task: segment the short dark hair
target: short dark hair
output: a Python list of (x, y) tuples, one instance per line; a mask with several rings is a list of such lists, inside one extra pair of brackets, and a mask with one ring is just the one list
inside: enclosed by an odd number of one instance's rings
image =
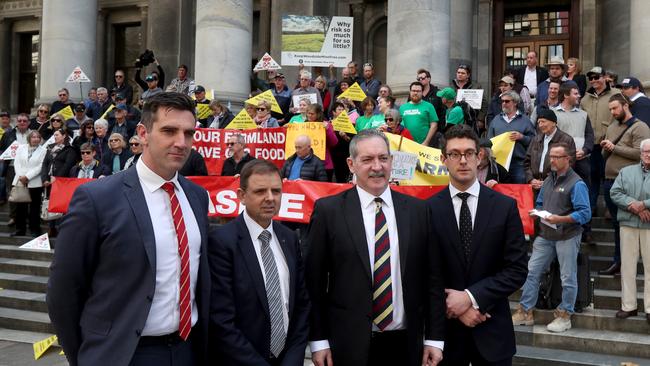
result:
[(429, 71), (423, 68), (422, 68), (418, 70), (416, 74), (417, 75), (424, 73), (425, 74), (427, 78), (431, 78), (431, 75)]
[(264, 175), (269, 174), (277, 174), (281, 179), (281, 174), (279, 168), (274, 164), (269, 161), (260, 159), (254, 159), (247, 163), (246, 164), (241, 171), (240, 178), (240, 189), (245, 191), (248, 186), (248, 181), (250, 177), (254, 174)]
[(571, 150), (570, 146), (567, 144), (563, 142), (558, 142), (553, 144), (552, 143), (549, 147), (549, 152), (551, 148), (556, 148), (560, 147), (564, 149), (565, 154), (570, 154)]
[(577, 84), (576, 84), (572, 82), (563, 82), (560, 86), (559, 91), (558, 98), (561, 103), (565, 98), (565, 97), (570, 95), (572, 90), (574, 89), (579, 90)]
[(422, 84), (418, 81), (415, 81), (411, 83), (409, 87), (409, 91), (411, 90), (413, 86), (417, 86), (423, 89), (423, 88)]
[(184, 64), (180, 64), (178, 67), (178, 69), (182, 68), (183, 69), (187, 72), (188, 70), (188, 66)]
[(361, 112), (363, 113), (368, 104), (371, 104), (373, 107), (374, 109), (377, 105), (377, 103), (375, 99), (369, 96), (364, 99), (361, 104)]
[(153, 125), (157, 118), (157, 112), (160, 108), (171, 109), (182, 111), (190, 111), (194, 117), (195, 113), (195, 108), (193, 100), (185, 94), (174, 92), (162, 92), (150, 97), (144, 105), (142, 113), (141, 124), (143, 124), (148, 131), (151, 131)]
[(89, 150), (95, 152), (96, 150), (96, 148), (94, 144), (90, 142), (85, 142), (87, 143), (83, 143), (80, 147), (80, 151), (87, 150)]
[(476, 146), (476, 150), (478, 153), (480, 143), (479, 139), (477, 135), (472, 128), (464, 124), (458, 124), (448, 129), (445, 133), (444, 137), (441, 142), (441, 150), (444, 155), (448, 154), (446, 150), (448, 140), (464, 138), (474, 140)]
[(612, 102), (617, 101), (622, 105), (629, 105), (629, 102), (627, 98), (622, 94), (620, 93), (616, 93), (618, 94), (615, 94), (610, 97), (608, 102), (610, 103)]
[(335, 111), (339, 106), (347, 110), (346, 106), (341, 102), (339, 101), (334, 101), (332, 105), (332, 111)]
[(387, 95), (389, 96), (380, 97), (377, 99), (384, 99), (386, 102), (390, 104), (391, 108), (394, 108), (395, 106), (395, 98), (391, 97), (393, 96)]

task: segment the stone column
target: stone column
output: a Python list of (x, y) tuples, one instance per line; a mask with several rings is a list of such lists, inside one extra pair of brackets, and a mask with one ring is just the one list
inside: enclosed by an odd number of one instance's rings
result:
[[(269, 31), (271, 33), (270, 40), (270, 54), (277, 62), (281, 64), (282, 30), (282, 14), (288, 14), (313, 15), (313, 1), (274, 0), (273, 0), (271, 10), (271, 23)], [(282, 66), (282, 71), (287, 79), (287, 84), (291, 89), (298, 79), (298, 70), (297, 66)]]
[[(41, 56), (40, 89), (39, 102), (51, 102), (57, 99), (57, 91), (63, 87), (79, 89), (77, 85), (66, 84), (65, 80), (76, 66), (80, 66), (86, 75), (92, 80), (96, 79), (95, 67), (97, 0), (43, 0), (41, 43)], [(74, 19), (74, 21), (65, 21), (65, 19)]]
[(7, 19), (0, 19), (0, 50), (4, 50), (0, 54), (0, 110), (5, 111), (9, 111), (10, 104), (11, 76), (11, 58), (12, 54), (11, 49), (11, 21)]
[(142, 45), (146, 47), (147, 42), (148, 18), (148, 9), (149, 11), (148, 5), (141, 5), (143, 6), (139, 6), (141, 17), (141, 25), (140, 25), (142, 41)]
[(449, 85), (450, 29), (450, 0), (433, 0), (424, 2), (416, 0), (388, 0), (387, 43), (387, 82), (398, 96), (403, 96), (407, 94), (410, 83), (415, 81), (417, 69), (422, 68), (430, 70), (433, 83), (439, 86)]
[[(106, 46), (107, 38), (106, 29), (107, 17), (108, 15), (106, 10), (101, 9), (97, 11), (96, 20), (97, 18), (96, 27), (97, 31), (96, 38), (96, 76), (92, 83), (93, 86), (98, 87), (103, 86), (109, 88), (112, 86), (105, 84), (106, 80)], [(112, 78), (108, 79), (112, 81)]]
[[(164, 69), (165, 75), (165, 84), (163, 90), (177, 74), (177, 67), (180, 63), (180, 42), (181, 28), (180, 24), (181, 4), (181, 0), (149, 0), (148, 13), (148, 26), (146, 48), (152, 50), (156, 58)], [(190, 77), (194, 77), (194, 70), (189, 69)]]
[(195, 79), (200, 81), (205, 88), (214, 88), (219, 100), (239, 103), (247, 99), (250, 92), (251, 61), (253, 0), (242, 0), (235, 2), (224, 0), (197, 0), (196, 8)]
[[(451, 2), (451, 16), (450, 53), (450, 58), (449, 62), (450, 72), (453, 73), (459, 64), (464, 63), (473, 65), (472, 60), (474, 25), (473, 16), (474, 10), (473, 8), (474, 0), (455, 0)], [(455, 77), (450, 75), (449, 78)]]
[[(650, 10), (646, 1), (640, 0), (631, 0), (630, 5), (630, 21), (630, 42), (629, 46), (630, 54), (630, 74), (638, 79), (645, 84), (650, 81), (650, 64), (647, 63), (650, 58), (650, 39), (648, 35), (650, 31), (650, 22), (647, 21), (650, 16)], [(619, 75), (619, 81), (627, 75)]]
[(365, 21), (364, 17), (366, 5), (362, 2), (361, 3), (351, 4), (352, 12), (354, 21), (353, 38), (353, 60), (357, 62), (358, 66), (358, 73), (362, 76), (363, 69), (362, 65), (367, 61), (365, 55), (364, 49), (366, 37), (366, 34), (364, 30)]

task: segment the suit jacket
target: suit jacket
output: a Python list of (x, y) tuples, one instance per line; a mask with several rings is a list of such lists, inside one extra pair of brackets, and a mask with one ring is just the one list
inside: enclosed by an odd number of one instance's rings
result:
[(570, 150), (568, 153), (571, 158), (572, 166), (575, 162), (576, 158), (576, 152), (574, 139), (569, 135), (558, 128), (549, 143), (549, 147), (544, 158), (544, 166), (542, 174), (539, 171), (539, 167), (544, 147), (544, 139), (545, 135), (542, 133), (537, 134), (531, 141), (528, 147), (524, 161), (524, 165), (526, 182), (529, 182), (533, 179), (544, 180), (548, 175), (551, 169), (549, 156), (551, 147), (553, 144), (560, 143), (564, 143), (568, 145)]
[(440, 247), (445, 288), (470, 291), (480, 307), (481, 312), (490, 314), (491, 318), (473, 328), (466, 327), (457, 319), (447, 319), (446, 326), (444, 360), (453, 364), (465, 355), (467, 342), (474, 342), (483, 358), (491, 362), (502, 360), (515, 354), (515, 340), (508, 297), (524, 284), (527, 274), (527, 248), (524, 240), (523, 229), (515, 200), (496, 192), (481, 184), (474, 226), (469, 265), (465, 263), (458, 227), (448, 186), (427, 201), (431, 217), (430, 225), (434, 233), (431, 243)]
[[(339, 194), (317, 200), (315, 205), (308, 231), (306, 270), (307, 286), (312, 303), (310, 341), (329, 340), (334, 365), (367, 365), (372, 331), (372, 277), (362, 213), (358, 192), (355, 187)], [(423, 201), (391, 190), (398, 232), (401, 276), (405, 316), (408, 321), (407, 332), (410, 359), (404, 361), (404, 365), (421, 365), (423, 340), (444, 340), (444, 317), (445, 311), (444, 294), (439, 271), (441, 267), (437, 247), (430, 245), (426, 207)]]
[[(241, 215), (233, 221), (211, 232), (210, 237), (209, 259), (212, 279), (212, 295), (210, 323), (211, 350), (214, 350), (214, 356), (209, 359), (219, 365), (268, 365), (270, 358), (270, 340), (271, 328), (268, 304), (262, 272), (244, 219)], [(297, 234), (281, 224), (273, 221), (273, 230), (287, 262), (290, 280), (289, 289), (289, 324), (284, 350), (280, 356), (281, 365), (303, 365), (308, 333), (309, 302), (304, 282), (304, 272)]]
[[(544, 68), (539, 66), (536, 66), (536, 75), (537, 83), (538, 85), (549, 77), (548, 71)], [(515, 77), (516, 82), (521, 85), (524, 85), (525, 73), (527, 66), (525, 65), (516, 70), (517, 71)]]
[[(138, 343), (152, 304), (156, 280), (156, 245), (152, 223), (136, 169), (129, 170), (83, 185), (75, 191), (67, 214), (63, 217), (48, 281), (47, 300), (49, 314), (59, 340), (71, 365), (99, 365), (120, 366), (129, 364)], [(195, 296), (199, 317), (190, 334), (198, 364), (206, 364), (210, 280), (207, 262), (208, 198), (204, 189), (180, 176), (178, 180), (193, 210), (201, 235), (201, 252)]]

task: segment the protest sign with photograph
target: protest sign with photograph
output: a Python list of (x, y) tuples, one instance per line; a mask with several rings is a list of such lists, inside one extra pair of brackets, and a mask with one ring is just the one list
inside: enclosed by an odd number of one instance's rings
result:
[(336, 67), (345, 67), (352, 58), (353, 32), (353, 17), (341, 17), (290, 15), (282, 15), (282, 48), (281, 61), (282, 65), (295, 66), (302, 64), (306, 66), (322, 66), (326, 67), (332, 64)]

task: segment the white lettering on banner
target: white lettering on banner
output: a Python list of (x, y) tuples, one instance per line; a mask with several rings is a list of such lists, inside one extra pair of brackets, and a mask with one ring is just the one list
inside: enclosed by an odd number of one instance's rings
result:
[(285, 160), (285, 150), (281, 149), (256, 148), (254, 152), (253, 156), (258, 159), (269, 160)]
[[(285, 218), (299, 219), (303, 219), (304, 215), (302, 211), (303, 205), (304, 200), (305, 202), (305, 195), (299, 194), (283, 193), (282, 198), (281, 208), (279, 214), (280, 217)], [(296, 211), (288, 211), (292, 209)]]
[(421, 113), (419, 109), (411, 109), (409, 110), (405, 110), (403, 114), (404, 115), (420, 115)]
[(215, 205), (216, 211), (219, 214), (227, 215), (235, 213), (239, 205), (237, 198), (236, 192), (229, 190), (224, 190), (217, 193), (215, 197), (216, 203)]
[[(305, 200), (305, 194), (282, 193), (281, 208), (278, 216), (284, 219), (296, 219), (300, 220), (304, 218), (303, 208)], [(237, 198), (236, 192), (231, 190), (224, 190), (216, 193), (214, 206), (218, 215), (229, 215), (243, 212), (244, 207)]]
[(197, 129), (194, 135), (194, 141), (216, 143), (220, 143), (220, 138), (221, 134), (219, 130), (213, 130)]
[(210, 158), (217, 159), (221, 157), (221, 147), (211, 146), (197, 146), (199, 147), (194, 147), (200, 155), (204, 158)]

